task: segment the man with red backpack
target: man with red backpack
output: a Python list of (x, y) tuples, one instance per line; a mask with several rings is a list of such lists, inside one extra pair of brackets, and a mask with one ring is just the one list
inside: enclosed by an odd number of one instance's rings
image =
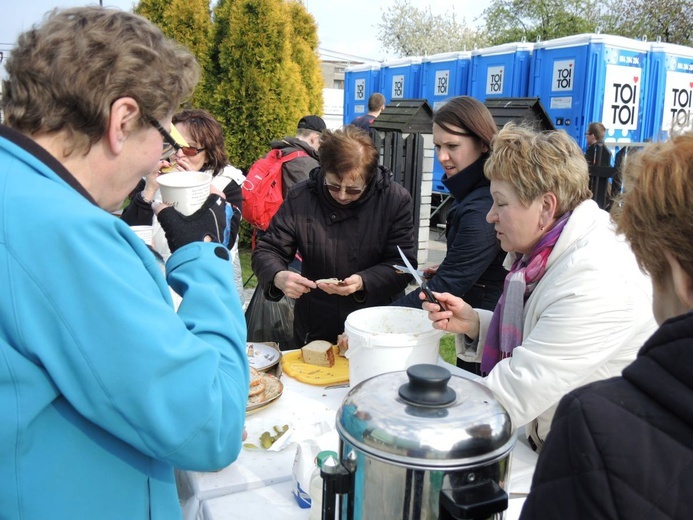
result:
[(301, 156), (284, 163), (282, 167), (283, 195), (285, 198), (288, 188), (301, 181), (307, 179), (311, 170), (319, 165), (317, 152), (321, 133), (326, 129), (326, 124), (321, 117), (314, 115), (309, 115), (300, 119), (295, 137), (287, 136), (280, 140), (270, 142), (271, 148), (280, 150), (284, 156), (299, 150), (305, 152), (306, 155)]
[(319, 165), (317, 152), (321, 133), (327, 128), (322, 118), (314, 115), (309, 115), (300, 119), (295, 137), (287, 136), (280, 140), (272, 141), (270, 152), (251, 166), (242, 185), (243, 199), (243, 216), (256, 230), (265, 231), (269, 225), (270, 220), (281, 204), (291, 186), (308, 178), (310, 171)]

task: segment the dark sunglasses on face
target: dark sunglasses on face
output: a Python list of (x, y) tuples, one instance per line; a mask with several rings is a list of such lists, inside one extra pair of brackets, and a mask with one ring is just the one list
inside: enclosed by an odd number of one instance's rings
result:
[(179, 150), (181, 150), (186, 157), (193, 157), (206, 149), (202, 148), (198, 148), (189, 146), (182, 146), (178, 144), (168, 131), (166, 131), (160, 123), (156, 119), (149, 117), (149, 122), (162, 136), (164, 140), (161, 158), (163, 160), (167, 160)]
[[(347, 195), (360, 195), (364, 191), (365, 187), (360, 188), (352, 187), (345, 187), (344, 190)], [(329, 191), (334, 193), (338, 193), (342, 190), (342, 186), (328, 183), (326, 179), (324, 181), (324, 185)]]

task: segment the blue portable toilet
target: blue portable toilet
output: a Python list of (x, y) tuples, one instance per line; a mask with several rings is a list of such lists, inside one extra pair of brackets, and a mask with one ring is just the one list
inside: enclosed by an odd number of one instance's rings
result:
[(643, 137), (643, 111), (646, 107), (648, 78), (647, 71), (649, 43), (618, 36), (588, 33), (534, 43), (529, 97), (538, 97), (557, 129), (563, 129), (576, 140), (582, 148), (586, 148), (586, 130), (590, 122), (601, 122), (607, 129), (605, 143), (640, 142)]
[(500, 45), (472, 51), (469, 91), (469, 95), (483, 102), (488, 98), (501, 97), (527, 97), (529, 76), (533, 47), (533, 43), (520, 42)]
[(406, 58), (388, 61), (383, 63), (381, 68), (380, 87), (380, 91), (385, 97), (387, 103), (393, 100), (400, 99), (415, 99), (421, 97), (421, 67), (422, 61), (420, 57), (408, 57)]
[(368, 100), (371, 94), (380, 91), (380, 65), (360, 65), (345, 68), (344, 104), (343, 121), (345, 125), (349, 124), (355, 118), (368, 112)]
[(663, 140), (667, 139), (672, 130), (677, 133), (693, 130), (693, 48), (662, 42), (652, 42), (650, 49), (649, 78), (649, 98), (648, 109), (645, 115), (645, 136), (655, 140)]
[[(461, 95), (466, 95), (468, 91), (469, 73), (471, 62), (471, 52), (461, 51), (436, 54), (424, 58), (422, 65), (422, 85), (421, 96), (426, 99), (435, 111), (447, 99)], [(432, 190), (436, 192), (447, 193), (448, 191), (442, 183), (443, 169), (436, 157), (434, 161)]]
[(427, 99), (434, 111), (448, 98), (467, 94), (468, 88), (469, 73), (471, 62), (471, 52), (464, 52), (460, 51), (437, 54), (423, 58), (422, 69), (422, 84), (421, 97)]

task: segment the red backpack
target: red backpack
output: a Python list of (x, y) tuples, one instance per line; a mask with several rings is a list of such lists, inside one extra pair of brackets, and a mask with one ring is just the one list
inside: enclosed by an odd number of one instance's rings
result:
[(266, 156), (256, 161), (251, 167), (241, 187), (243, 196), (242, 215), (251, 225), (264, 231), (268, 228), (270, 221), (283, 201), (282, 186), (282, 168), (283, 164), (298, 157), (306, 156), (309, 154), (299, 150), (283, 156), (280, 149), (272, 149)]

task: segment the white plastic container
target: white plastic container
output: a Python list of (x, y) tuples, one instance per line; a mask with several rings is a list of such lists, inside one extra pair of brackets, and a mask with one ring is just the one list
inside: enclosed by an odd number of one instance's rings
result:
[(184, 215), (190, 215), (202, 206), (210, 194), (210, 187), (212, 179), (212, 175), (205, 172), (186, 171), (182, 172), (174, 172), (161, 175), (157, 178), (163, 202), (172, 206)]
[(361, 381), (383, 373), (404, 370), (413, 365), (422, 363), (437, 364), (439, 348), (439, 341), (444, 332), (434, 329), (427, 312), (420, 309), (403, 307), (387, 306), (362, 309), (349, 314), (345, 323), (345, 332), (348, 338), (349, 347), (345, 354), (349, 361), (350, 386), (352, 388)]

